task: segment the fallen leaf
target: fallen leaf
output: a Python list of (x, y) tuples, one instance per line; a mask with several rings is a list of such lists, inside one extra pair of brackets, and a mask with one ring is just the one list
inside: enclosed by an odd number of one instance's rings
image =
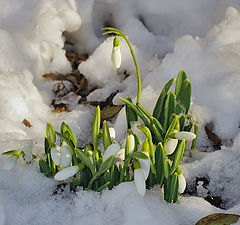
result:
[(113, 106), (112, 106), (105, 108), (102, 110), (101, 111), (101, 121), (108, 120), (115, 116), (116, 114), (120, 112), (120, 110), (125, 106), (123, 105), (115, 105)]
[(215, 214), (211, 214), (199, 220), (195, 225), (228, 225), (232, 224), (237, 223), (240, 217), (239, 215), (233, 214), (217, 213)]
[(25, 118), (22, 122), (22, 125), (23, 123), (26, 127), (31, 128), (32, 126), (30, 122), (26, 119)]

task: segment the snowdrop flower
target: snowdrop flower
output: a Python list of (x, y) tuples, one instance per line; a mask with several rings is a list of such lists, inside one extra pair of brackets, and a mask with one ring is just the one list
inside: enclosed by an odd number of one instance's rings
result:
[(175, 139), (169, 138), (166, 143), (166, 153), (167, 155), (171, 155), (175, 150), (177, 146), (178, 142), (178, 139)]
[(116, 158), (118, 158), (122, 161), (126, 160), (125, 159), (125, 148), (123, 148), (119, 150), (116, 156), (118, 157)]
[(17, 161), (17, 157), (13, 156), (8, 157), (5, 161), (4, 159), (3, 165), (3, 169), (8, 170), (10, 170), (16, 166)]
[(113, 128), (109, 128), (109, 131), (111, 139), (115, 139), (115, 129)]
[(108, 147), (104, 153), (103, 158), (103, 162), (108, 159), (111, 155), (115, 155), (116, 156), (120, 149), (120, 146), (118, 144), (114, 143), (109, 146)]
[(72, 154), (70, 148), (67, 144), (66, 142), (63, 142), (61, 147), (59, 148), (52, 148), (51, 151), (51, 157), (56, 166), (60, 165), (64, 168), (70, 166), (72, 159)]
[(181, 195), (185, 190), (186, 186), (186, 180), (182, 173), (178, 176), (179, 183), (179, 187), (178, 191)]
[(54, 178), (59, 181), (65, 180), (73, 176), (81, 169), (78, 168), (80, 167), (76, 165), (74, 166), (68, 167), (62, 170), (55, 175)]
[[(148, 177), (150, 169), (150, 163), (149, 159), (147, 160), (139, 159), (134, 162), (134, 180), (136, 188), (138, 193), (143, 196), (145, 195), (146, 187), (146, 183), (145, 183)], [(148, 155), (147, 153), (144, 154)]]
[(191, 132), (181, 131), (182, 132), (177, 132), (175, 135), (175, 137), (179, 140), (185, 139), (187, 141), (191, 141), (196, 138), (196, 135), (195, 134)]
[(114, 39), (113, 43), (113, 47), (111, 56), (111, 60), (114, 67), (116, 69), (120, 68), (121, 62), (121, 55), (119, 47), (119, 40), (117, 36)]

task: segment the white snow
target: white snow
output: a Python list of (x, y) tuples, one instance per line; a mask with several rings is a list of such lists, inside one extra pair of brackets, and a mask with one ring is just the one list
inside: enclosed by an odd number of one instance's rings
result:
[[(91, 141), (91, 121), (95, 108), (77, 104), (79, 97), (71, 93), (62, 100), (70, 102), (71, 112), (53, 114), (50, 104), (54, 96), (51, 90), (54, 83), (41, 77), (46, 73), (67, 73), (71, 71), (71, 67), (65, 56), (65, 48), (82, 54), (87, 53), (91, 56), (79, 65), (79, 70), (88, 80), (90, 87), (99, 87), (87, 97), (88, 101), (104, 101), (111, 93), (119, 91), (112, 101), (116, 104), (122, 104), (119, 98), (129, 96), (136, 101), (137, 81), (134, 64), (127, 46), (123, 39), (119, 37), (122, 60), (121, 67), (116, 71), (111, 64), (112, 36), (102, 36), (101, 28), (105, 26), (113, 26), (122, 30), (128, 37), (133, 46), (140, 68), (142, 80), (141, 104), (151, 112), (164, 84), (181, 70), (185, 70), (192, 85), (192, 100), (191, 111), (199, 123), (199, 134), (196, 146), (206, 153), (194, 151), (191, 158), (186, 154), (181, 165), (189, 190), (193, 189), (197, 178), (203, 177), (209, 179), (208, 190), (213, 196), (222, 196), (223, 205), (228, 210), (222, 210), (213, 206), (205, 200), (206, 190), (203, 183), (199, 182), (195, 195), (199, 196), (182, 195), (177, 204), (169, 204), (164, 201), (159, 186), (147, 191), (145, 197), (138, 195), (133, 183), (123, 183), (111, 190), (104, 190), (101, 194), (80, 189), (75, 193), (71, 193), (67, 185), (61, 193), (55, 193), (57, 182), (44, 176), (39, 171), (37, 162), (26, 165), (22, 159), (18, 160), (16, 167), (9, 171), (3, 170), (2, 165), (7, 156), (0, 156), (0, 225), (48, 225), (52, 224), (121, 225), (151, 224), (186, 225), (194, 224), (202, 217), (212, 213), (223, 212), (239, 214), (240, 208), (239, 176), (240, 166), (240, 132), (239, 128), (240, 114), (240, 2), (236, 0), (184, 0), (180, 1), (154, 0), (149, 1), (139, 0), (125, 0), (121, 1), (111, 0), (32, 0), (1, 0), (0, 6), (0, 153), (8, 150), (19, 149), (42, 156), (46, 125), (50, 121), (58, 131), (62, 120), (66, 121), (76, 134), (80, 146)], [(218, 151), (213, 150), (203, 127), (210, 122), (214, 122), (214, 132), (223, 140), (224, 146)], [(123, 142), (127, 129), (124, 108), (113, 123), (116, 133), (116, 140)], [(33, 125), (29, 129), (21, 123), (25, 118)]]

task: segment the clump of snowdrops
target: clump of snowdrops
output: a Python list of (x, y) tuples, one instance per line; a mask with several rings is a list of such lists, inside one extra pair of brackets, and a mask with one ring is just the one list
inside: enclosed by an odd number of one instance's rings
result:
[[(125, 104), (128, 130), (125, 145), (116, 142), (114, 129), (108, 127), (107, 121), (103, 122), (101, 130), (100, 127), (100, 110), (99, 105), (96, 109), (92, 123), (92, 143), (85, 144), (84, 149), (78, 148), (77, 139), (73, 132), (66, 122), (62, 122), (60, 132), (55, 131), (54, 127), (49, 123), (47, 124), (45, 142), (45, 158), (39, 160), (40, 171), (48, 177), (52, 177), (60, 181), (69, 179), (73, 188), (79, 186), (96, 191), (100, 191), (106, 188), (111, 189), (120, 183), (134, 180), (138, 193), (144, 196), (146, 189), (158, 184), (163, 190), (164, 194), (164, 198), (168, 203), (173, 203), (177, 201), (179, 193), (183, 193), (186, 187), (186, 181), (179, 166), (184, 153), (186, 141), (192, 141), (192, 149), (196, 143), (197, 125), (189, 111), (191, 100), (191, 84), (184, 71), (180, 71), (177, 78), (175, 86), (175, 90), (169, 91), (175, 80), (174, 78), (165, 84), (156, 103), (152, 115), (140, 104), (141, 86), (141, 80), (139, 67), (132, 47), (128, 39), (121, 31), (107, 26), (103, 34), (116, 34), (113, 43), (113, 47), (111, 59), (113, 65), (117, 70), (121, 65), (121, 58), (120, 47), (118, 36), (122, 37), (127, 43), (133, 58), (138, 79), (138, 88), (136, 105), (130, 97), (124, 98), (119, 97)], [(145, 138), (140, 144), (138, 135), (132, 131), (132, 123), (139, 123), (138, 129), (144, 134)], [(3, 153), (12, 156), (12, 165), (20, 156), (24, 156), (24, 152), (20, 151), (16, 152), (11, 151)], [(190, 132), (194, 126), (194, 133)]]

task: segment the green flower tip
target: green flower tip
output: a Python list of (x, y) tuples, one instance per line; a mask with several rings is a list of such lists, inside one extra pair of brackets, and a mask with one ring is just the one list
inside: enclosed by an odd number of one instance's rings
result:
[(118, 47), (119, 45), (119, 40), (117, 36), (116, 36), (113, 41), (113, 47)]

